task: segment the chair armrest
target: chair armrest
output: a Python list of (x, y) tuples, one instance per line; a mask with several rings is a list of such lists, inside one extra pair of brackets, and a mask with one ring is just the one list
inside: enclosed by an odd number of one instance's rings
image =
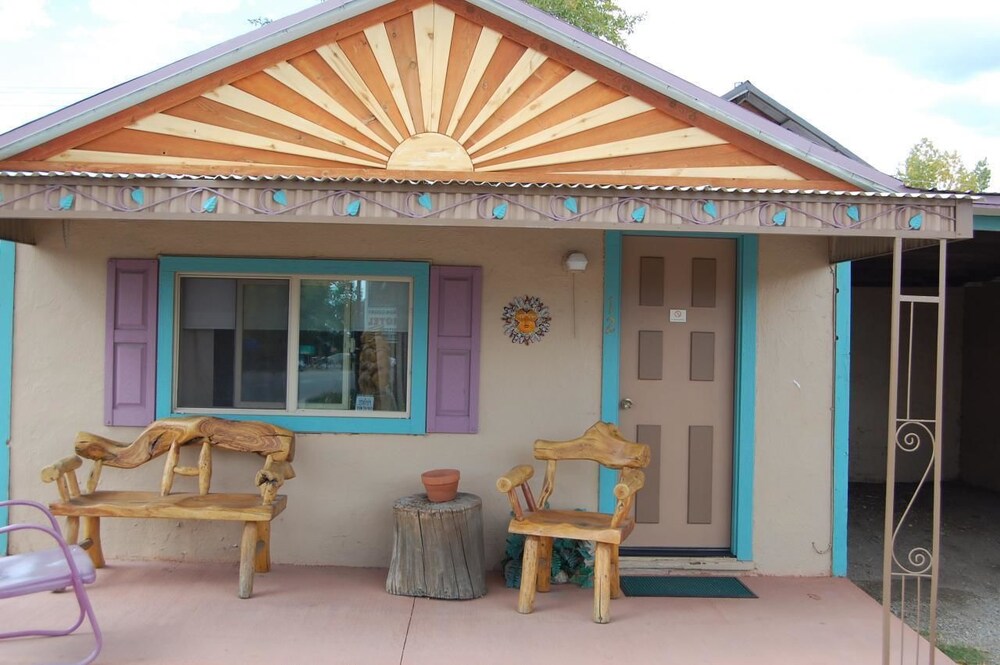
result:
[(637, 469), (627, 468), (622, 470), (618, 483), (614, 488), (614, 493), (617, 499), (611, 522), (611, 527), (618, 527), (627, 516), (631, 509), (635, 495), (644, 485), (645, 477), (643, 472)]
[(644, 486), (644, 473), (637, 469), (624, 469), (621, 474), (620, 482), (614, 487), (614, 494), (619, 501), (623, 501), (633, 495)]
[(496, 486), (499, 492), (506, 493), (523, 484), (533, 477), (534, 473), (534, 468), (530, 465), (519, 465), (514, 467), (508, 472), (497, 480)]
[(516, 520), (523, 520), (524, 512), (515, 490), (520, 486), (528, 510), (533, 512), (537, 509), (533, 495), (527, 481), (534, 476), (534, 468), (530, 465), (519, 465), (512, 468), (509, 472), (498, 479), (496, 484), (498, 491), (507, 494)]

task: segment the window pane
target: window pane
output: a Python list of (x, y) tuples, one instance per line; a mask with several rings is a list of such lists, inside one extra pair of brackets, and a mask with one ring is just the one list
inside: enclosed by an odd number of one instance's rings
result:
[(288, 280), (268, 280), (192, 277), (183, 277), (180, 281), (180, 321), (178, 335), (178, 383), (177, 406), (183, 408), (286, 408)]
[(299, 408), (395, 412), (405, 412), (407, 395), (410, 286), (408, 282), (369, 280), (301, 280), (299, 356)]

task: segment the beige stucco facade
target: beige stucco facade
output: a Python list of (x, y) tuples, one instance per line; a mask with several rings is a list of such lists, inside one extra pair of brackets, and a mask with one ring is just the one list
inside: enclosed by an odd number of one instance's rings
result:
[[(38, 245), (17, 247), (11, 460), (11, 496), (54, 500), (56, 488), (40, 483), (39, 469), (70, 452), (75, 432), (85, 429), (123, 442), (135, 438), (140, 429), (102, 427), (107, 259), (169, 255), (209, 255), (427, 260), (436, 264), (481, 265), (484, 270), (479, 434), (380, 435), (298, 434), (295, 467), (299, 476), (284, 486), (290, 506), (275, 522), (272, 554), (276, 563), (386, 566), (391, 552), (393, 500), (420, 490), (420, 471), (451, 465), (462, 470), (462, 490), (483, 496), (487, 560), (494, 567), (502, 555), (509, 504), (494, 488), (496, 477), (513, 465), (530, 461), (531, 443), (537, 438), (572, 438), (600, 417), (604, 237), (601, 231), (577, 231), (303, 224), (53, 221), (39, 227)], [(760, 238), (753, 534), (754, 567), (763, 574), (830, 574), (833, 363), (833, 283), (826, 238), (772, 237)], [(236, 561), (239, 526), (225, 523), (119, 519), (103, 521), (104, 548), (109, 557)], [(501, 330), (500, 311), (513, 296), (527, 294), (539, 296), (551, 309), (553, 328), (540, 344), (513, 345)], [(591, 509), (597, 506), (597, 472), (581, 464), (563, 469), (555, 498), (561, 505)], [(257, 460), (222, 459), (215, 466), (213, 488), (250, 491)], [(105, 470), (102, 487), (150, 490), (158, 486), (161, 465), (131, 471)], [(591, 261), (587, 271), (574, 278), (562, 268), (562, 257), (570, 250), (584, 251)]]

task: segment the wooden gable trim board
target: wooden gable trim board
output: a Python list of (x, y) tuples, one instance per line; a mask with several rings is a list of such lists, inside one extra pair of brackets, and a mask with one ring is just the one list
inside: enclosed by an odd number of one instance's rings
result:
[[(497, 180), (488, 170), (511, 175), (503, 180), (539, 182), (541, 175), (580, 174), (583, 182), (774, 185), (784, 180), (806, 188), (851, 189), (850, 185), (725, 126), (567, 50), (458, 0), (438, 0), (437, 4), (402, 2), (382, 7), (283, 46), (134, 107), (127, 127), (161, 136), (151, 140), (114, 130), (113, 117), (55, 141), (17, 156), (57, 158), (63, 167), (95, 171), (95, 166), (148, 165), (162, 171), (174, 158), (176, 167), (199, 173), (233, 172), (233, 164), (247, 163), (239, 173), (288, 173), (291, 166), (326, 175), (372, 175), (388, 166), (380, 151), (397, 148), (287, 60), (321, 59), (355, 103), (361, 103), (396, 142), (405, 137), (377, 102), (365, 81), (379, 81), (375, 71), (363, 75), (337, 42), (363, 32), (381, 61), (379, 73), (387, 75), (405, 130), (412, 132), (426, 128), (423, 110), (449, 126), (464, 141), (476, 140), (475, 148), (490, 147), (479, 132), (484, 128), (495, 145), (505, 139), (498, 126), (517, 131), (511, 117), (530, 122), (524, 113), (533, 100), (513, 98), (525, 83), (553, 58), (578, 69), (570, 84), (543, 101), (540, 114), (553, 109), (568, 90), (583, 89), (586, 78), (598, 78), (628, 96), (615, 103), (627, 111), (622, 115), (609, 108), (598, 108), (570, 125), (544, 129), (515, 143), (473, 158), (480, 180)], [(295, 115), (253, 95), (235, 93), (243, 78), (253, 73), (252, 62), (278, 83), (319, 106), (375, 144), (354, 141), (310, 119), (294, 120), (286, 130), (268, 125)], [(437, 24), (460, 45), (458, 25), (470, 19), (483, 23), (452, 112), (443, 97), (438, 111), (427, 97), (429, 91), (448, 90), (449, 82), (435, 82), (435, 71), (447, 79), (451, 69), (419, 57), (418, 45), (435, 53), (445, 52), (426, 32)], [(629, 158), (656, 150), (686, 149), (673, 136), (703, 136), (689, 145), (701, 147), (728, 144), (777, 168), (755, 169), (710, 166), (694, 163), (666, 168), (646, 168), (631, 174)], [(232, 108), (251, 114), (266, 114), (260, 121), (234, 119), (247, 129), (256, 124), (261, 134), (233, 128), (233, 121), (212, 125), (194, 119), (182, 91), (231, 102)], [(626, 124), (615, 125), (616, 121), (653, 108), (682, 124), (671, 137), (620, 138)], [(560, 154), (531, 154), (504, 159), (501, 154), (533, 149), (538, 153), (559, 148), (557, 143), (575, 135), (578, 146)], [(106, 139), (94, 139), (52, 154), (70, 140), (102, 132), (121, 136), (110, 151)], [(620, 162), (592, 172), (573, 161), (615, 160)], [(30, 169), (41, 166), (18, 158), (7, 165)], [(297, 130), (311, 137), (298, 143), (287, 139)], [(213, 159), (224, 164), (223, 169), (208, 169)], [(423, 166), (438, 169), (442, 163), (434, 162)], [(144, 110), (155, 111), (153, 116), (140, 117)], [(613, 131), (605, 140), (603, 126)], [(409, 71), (401, 79), (401, 66)], [(144, 159), (142, 153), (158, 153)]]

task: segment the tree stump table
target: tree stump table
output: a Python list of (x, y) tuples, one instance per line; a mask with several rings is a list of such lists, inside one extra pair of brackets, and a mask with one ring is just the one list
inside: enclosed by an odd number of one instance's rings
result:
[(395, 523), (393, 552), (385, 589), (391, 594), (446, 599), (472, 599), (486, 595), (483, 535), (482, 502), (479, 496), (461, 492), (451, 501), (438, 503), (430, 502), (425, 494), (415, 494), (397, 500), (393, 507)]

